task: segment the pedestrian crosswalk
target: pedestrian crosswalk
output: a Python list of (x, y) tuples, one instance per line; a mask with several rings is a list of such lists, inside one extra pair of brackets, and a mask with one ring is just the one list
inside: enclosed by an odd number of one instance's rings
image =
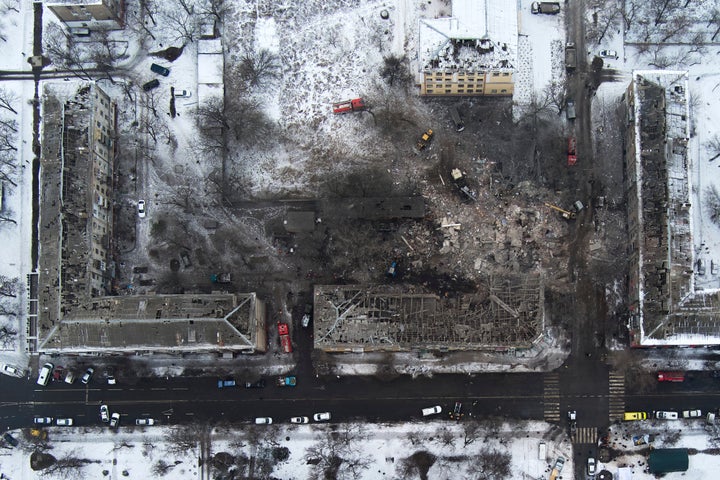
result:
[(609, 375), (609, 418), (611, 422), (615, 421), (622, 420), (625, 409), (625, 403), (624, 399), (625, 391), (625, 378), (623, 373), (615, 372), (611, 371)]
[(598, 437), (598, 429), (595, 427), (580, 427), (571, 432), (571, 440), (572, 444), (596, 444)]
[(560, 395), (559, 374), (554, 372), (546, 374), (544, 378), (543, 403), (544, 405), (544, 419), (549, 422), (556, 422), (560, 420)]

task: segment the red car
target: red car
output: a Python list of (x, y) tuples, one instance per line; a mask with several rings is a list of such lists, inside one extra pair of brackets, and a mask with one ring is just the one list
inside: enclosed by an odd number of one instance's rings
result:
[(657, 377), (658, 381), (665, 382), (683, 382), (685, 379), (685, 372), (668, 372), (662, 371), (664, 372), (658, 372)]
[(292, 353), (292, 344), (290, 339), (289, 330), (288, 324), (278, 322), (278, 331), (280, 338), (280, 342), (284, 352), (287, 353)]

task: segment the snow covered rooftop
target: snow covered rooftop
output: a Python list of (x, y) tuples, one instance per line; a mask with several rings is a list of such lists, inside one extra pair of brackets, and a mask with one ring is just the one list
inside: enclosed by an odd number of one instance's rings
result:
[(428, 19), (419, 19), (419, 53), (421, 70), (437, 68), (444, 69), (460, 69), (468, 71), (477, 71), (492, 68), (506, 68), (511, 69), (516, 67), (518, 46), (517, 3), (498, 0), (453, 0), (452, 5), (452, 16), (448, 18)]
[(700, 284), (709, 272), (701, 258), (702, 250), (693, 246), (700, 226), (711, 219), (698, 215), (702, 202), (697, 182), (702, 180), (693, 174), (693, 165), (700, 160), (689, 154), (688, 143), (690, 139), (688, 73), (684, 71), (650, 70), (634, 72), (631, 87), (631, 150), (633, 157), (628, 166), (630, 186), (629, 199), (629, 221), (633, 250), (631, 259), (630, 286), (631, 307), (635, 314), (631, 326), (635, 345), (714, 345), (720, 343), (720, 290), (707, 288)]

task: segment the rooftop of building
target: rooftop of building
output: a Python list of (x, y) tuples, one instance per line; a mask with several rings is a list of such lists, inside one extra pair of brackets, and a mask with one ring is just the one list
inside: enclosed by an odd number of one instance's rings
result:
[(419, 53), (421, 70), (441, 70), (450, 71), (459, 70), (473, 72), (488, 70), (511, 70), (517, 67), (518, 44), (517, 3), (500, 0), (452, 0), (452, 16), (444, 18), (429, 19), (421, 18), (419, 24)]

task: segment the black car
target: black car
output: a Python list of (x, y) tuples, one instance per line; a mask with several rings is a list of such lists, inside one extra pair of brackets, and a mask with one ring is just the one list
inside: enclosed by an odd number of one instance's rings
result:
[(149, 91), (158, 87), (159, 87), (160, 83), (158, 79), (154, 79), (144, 84), (143, 85), (142, 87), (144, 91)]
[(264, 388), (266, 385), (265, 379), (261, 379), (255, 382), (246, 382), (245, 384), (245, 388)]
[(6, 433), (3, 435), (3, 439), (9, 444), (14, 447), (17, 447), (19, 443), (17, 439), (15, 439), (10, 433)]

